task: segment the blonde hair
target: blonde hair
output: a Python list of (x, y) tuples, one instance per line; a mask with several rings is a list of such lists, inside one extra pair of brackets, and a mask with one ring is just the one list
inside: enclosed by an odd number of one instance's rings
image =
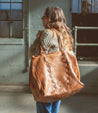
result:
[(56, 29), (57, 33), (56, 31), (57, 34), (61, 33), (63, 37), (63, 44), (65, 49), (68, 48), (70, 49), (68, 50), (72, 50), (73, 48), (73, 38), (71, 32), (69, 28), (66, 24), (66, 20), (62, 9), (58, 7), (50, 7), (46, 8), (44, 15), (47, 17), (48, 21), (46, 25), (45, 26), (46, 30), (47, 28), (50, 29)]

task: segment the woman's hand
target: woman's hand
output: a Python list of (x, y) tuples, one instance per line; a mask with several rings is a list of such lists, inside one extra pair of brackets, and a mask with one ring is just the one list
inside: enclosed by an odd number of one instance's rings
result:
[(42, 31), (39, 30), (36, 36), (38, 39), (41, 35)]

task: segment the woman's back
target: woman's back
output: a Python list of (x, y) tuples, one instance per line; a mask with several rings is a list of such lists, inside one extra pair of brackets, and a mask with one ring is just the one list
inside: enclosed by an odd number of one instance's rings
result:
[[(31, 56), (34, 55), (39, 55), (40, 54), (39, 41), (40, 40), (41, 45), (45, 54), (51, 53), (59, 51), (59, 47), (58, 38), (55, 31), (48, 29), (44, 29), (41, 34), (40, 38), (36, 38), (36, 39), (31, 47)], [(63, 38), (61, 34), (60, 38), (62, 43), (63, 43)]]
[[(43, 49), (46, 54), (49, 53), (51, 53), (59, 51), (59, 47), (58, 38), (54, 30), (46, 29), (45, 28), (42, 32), (40, 39), (41, 43), (41, 45)], [(60, 37), (62, 42), (63, 42), (63, 39), (62, 34)]]

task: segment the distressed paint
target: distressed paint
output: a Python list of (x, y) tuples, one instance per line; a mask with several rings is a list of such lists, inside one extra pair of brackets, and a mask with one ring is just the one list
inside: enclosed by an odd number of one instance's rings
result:
[(27, 51), (26, 53), (27, 49), (26, 50), (27, 46), (27, 30), (24, 29), (28, 22), (27, 21), (28, 17), (27, 19), (29, 13), (27, 13), (27, 4), (28, 6), (27, 0), (22, 0), (24, 1), (23, 10), (24, 8), (23, 13), (23, 18), (24, 16), (23, 21), (24, 19), (23, 26), (24, 24), (23, 29), (23, 39), (20, 40), (16, 39), (0, 39), (0, 84), (28, 84), (28, 72), (26, 71), (27, 65)]

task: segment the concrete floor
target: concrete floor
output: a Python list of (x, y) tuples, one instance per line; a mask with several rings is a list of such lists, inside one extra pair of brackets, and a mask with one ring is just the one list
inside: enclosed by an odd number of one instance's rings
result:
[[(10, 88), (8, 87), (0, 87), (0, 113), (36, 113), (36, 108), (35, 101), (33, 99), (33, 94), (32, 96), (31, 92), (24, 92), (22, 87), (19, 87), (15, 88), (14, 86)], [(61, 105), (59, 111), (59, 113), (98, 113), (98, 95), (94, 94), (93, 95), (87, 94), (83, 95), (85, 94), (76, 94), (71, 97), (67, 98), (63, 100), (62, 99)]]

